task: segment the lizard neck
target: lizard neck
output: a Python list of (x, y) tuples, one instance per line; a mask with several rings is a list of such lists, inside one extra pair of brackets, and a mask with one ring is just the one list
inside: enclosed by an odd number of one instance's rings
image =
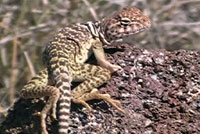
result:
[(93, 37), (94, 38), (99, 38), (101, 42), (105, 45), (109, 45), (110, 43), (111, 42), (107, 41), (103, 32), (100, 24), (102, 23), (99, 21), (95, 22), (95, 23), (90, 21), (84, 24), (84, 26), (85, 24)]

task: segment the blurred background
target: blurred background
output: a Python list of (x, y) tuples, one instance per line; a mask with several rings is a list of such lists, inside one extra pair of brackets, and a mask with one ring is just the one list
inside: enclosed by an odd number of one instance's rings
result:
[(42, 53), (46, 45), (53, 35), (61, 28), (69, 24), (73, 23), (91, 21), (100, 20), (104, 17), (111, 14), (115, 11), (127, 6), (135, 6), (143, 11), (145, 15), (149, 16), (152, 21), (152, 25), (151, 29), (135, 36), (133, 40), (128, 40), (128, 42), (143, 48), (152, 49), (166, 49), (170, 51), (181, 49), (194, 50), (200, 50), (200, 0), (0, 0), (0, 121), (4, 117), (4, 113), (13, 103), (19, 96), (19, 91), (28, 80), (36, 73), (43, 68), (42, 61)]

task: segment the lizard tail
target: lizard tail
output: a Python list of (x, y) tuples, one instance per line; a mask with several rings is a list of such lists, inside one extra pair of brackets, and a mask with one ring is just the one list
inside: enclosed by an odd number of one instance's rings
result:
[(69, 76), (70, 75), (61, 75), (60, 79), (58, 80), (56, 85), (60, 90), (60, 94), (61, 92), (59, 100), (60, 101), (59, 106), (59, 134), (68, 134), (68, 130), (70, 119), (70, 113), (71, 97), (71, 80)]

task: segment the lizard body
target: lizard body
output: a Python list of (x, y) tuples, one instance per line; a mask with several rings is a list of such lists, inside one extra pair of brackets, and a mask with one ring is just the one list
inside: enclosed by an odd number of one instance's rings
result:
[[(85, 102), (92, 99), (102, 99), (109, 103), (121, 112), (125, 113), (119, 101), (113, 99), (107, 94), (102, 94), (98, 92), (97, 88), (111, 78), (111, 73), (121, 68), (120, 66), (114, 65), (107, 61), (104, 53), (103, 46), (105, 44), (109, 44), (119, 39), (122, 39), (123, 37), (132, 35), (142, 31), (150, 27), (151, 23), (148, 17), (142, 14), (140, 10), (134, 7), (129, 7), (123, 9), (108, 17), (104, 19), (100, 22), (92, 23), (94, 22), (88, 22), (84, 24), (75, 24), (64, 28), (56, 34), (46, 47), (44, 54), (44, 61), (47, 67), (29, 81), (24, 87), (21, 91), (21, 96), (24, 98), (35, 98), (39, 97), (50, 96), (47, 103), (41, 112), (41, 118), (42, 134), (48, 134), (46, 127), (45, 120), (46, 116), (50, 109), (52, 109), (52, 117), (56, 119), (56, 104), (59, 99), (59, 134), (67, 134), (67, 130), (69, 125), (70, 105), (71, 100), (76, 103), (84, 105), (88, 110), (92, 110), (90, 106)], [(85, 62), (91, 54), (93, 52), (95, 56), (99, 65), (97, 66), (85, 63)], [(71, 91), (70, 85), (72, 81), (80, 81), (83, 82)]]

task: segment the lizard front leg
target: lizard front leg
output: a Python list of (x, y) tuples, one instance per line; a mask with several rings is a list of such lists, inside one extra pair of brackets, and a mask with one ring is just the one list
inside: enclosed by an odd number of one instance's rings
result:
[(92, 49), (97, 60), (99, 65), (104, 68), (108, 69), (109, 71), (114, 72), (120, 69), (121, 69), (121, 67), (117, 65), (112, 64), (107, 60), (103, 49), (102, 44), (100, 41), (96, 40), (95, 40), (93, 44)]
[(48, 134), (47, 130), (46, 129), (46, 125), (45, 121), (47, 114), (51, 108), (52, 110), (52, 116), (55, 120), (56, 118), (56, 107), (58, 99), (59, 99), (60, 93), (59, 89), (53, 86), (48, 85), (48, 76), (47, 69), (45, 69), (41, 71), (40, 70), (39, 74), (38, 74), (31, 79), (23, 88), (20, 92), (21, 97), (26, 99), (29, 98), (38, 98), (47, 96), (49, 97), (47, 102), (42, 110), (39, 115), (40, 115), (41, 120), (41, 124), (42, 134)]

